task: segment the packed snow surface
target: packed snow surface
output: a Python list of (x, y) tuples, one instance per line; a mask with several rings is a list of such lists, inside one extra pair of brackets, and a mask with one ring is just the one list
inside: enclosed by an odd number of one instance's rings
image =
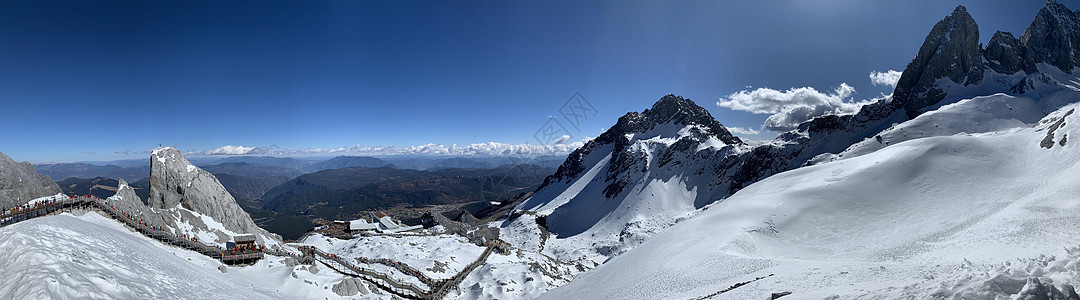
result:
[(197, 253), (166, 245), (136, 233), (113, 220), (93, 212), (79, 216), (65, 214), (32, 219), (0, 229), (0, 263), (0, 298), (9, 299), (347, 299), (390, 297), (373, 294), (344, 298), (333, 293), (329, 287), (343, 279), (342, 275), (327, 271), (312, 273), (304, 266), (285, 266), (281, 258), (270, 256), (251, 266), (239, 267), (227, 267), (225, 274), (219, 270), (220, 262)]
[[(541, 299), (664, 299), (695, 298), (713, 295), (713, 299), (761, 299), (778, 292), (792, 292), (791, 299), (853, 298), (878, 299), (956, 297), (987, 299), (1008, 298), (1037, 289), (1039, 281), (1064, 290), (1080, 282), (1075, 246), (1080, 245), (1080, 176), (1080, 152), (1070, 138), (1080, 135), (1080, 115), (1070, 113), (1080, 106), (1072, 103), (1049, 115), (1036, 125), (975, 134), (964, 134), (908, 139), (859, 156), (782, 173), (756, 183), (691, 218), (657, 234), (643, 244), (578, 277), (566, 285), (543, 295)], [(751, 282), (720, 294), (735, 283)]]
[(393, 237), (385, 236), (361, 236), (348, 240), (343, 240), (321, 235), (313, 235), (306, 238), (303, 243), (315, 247), (328, 253), (335, 254), (355, 264), (356, 258), (379, 259), (388, 259), (404, 263), (420, 271), (425, 275), (434, 279), (443, 279), (448, 278), (461, 271), (464, 267), (477, 259), (485, 248), (469, 243), (464, 237), (453, 235), (421, 236)]

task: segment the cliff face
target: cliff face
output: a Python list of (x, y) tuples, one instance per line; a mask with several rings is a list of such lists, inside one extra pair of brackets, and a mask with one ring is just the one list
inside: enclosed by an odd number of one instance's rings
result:
[(1034, 66), (1039, 63), (1045, 63), (1055, 67), (1067, 73), (1071, 73), (1074, 68), (1080, 67), (1080, 58), (1077, 51), (1080, 50), (1080, 13), (1070, 10), (1065, 6), (1054, 1), (1048, 1), (1044, 7), (1040, 10), (1031, 24), (1020, 37), (1019, 41), (1023, 46), (1025, 51), (1022, 55), (1022, 60), (1027, 73), (1034, 73)]
[(980, 48), (978, 26), (963, 6), (958, 6), (951, 14), (936, 24), (928, 35), (915, 58), (908, 64), (901, 77), (894, 92), (894, 98), (904, 104), (904, 109), (910, 117), (914, 117), (924, 108), (934, 104), (945, 98), (945, 92), (937, 84), (939, 79), (947, 78), (958, 84), (969, 85), (981, 83), (984, 69), (982, 52)]
[(0, 210), (6, 210), (16, 206), (24, 204), (31, 200), (42, 197), (58, 194), (62, 192), (58, 185), (48, 177), (40, 174), (36, 171), (32, 164), (28, 162), (17, 163), (13, 159), (0, 152)]
[(986, 62), (986, 66), (990, 69), (1001, 74), (1013, 74), (1019, 72), (1032, 73), (1037, 72), (1033, 64), (1025, 64), (1021, 61), (1026, 54), (1026, 48), (1023, 47), (1019, 39), (1015, 38), (1012, 34), (1007, 32), (997, 31), (991, 38), (983, 52)]
[(191, 164), (178, 150), (171, 148), (164, 148), (153, 151), (151, 157), (150, 196), (148, 203), (150, 207), (162, 210), (172, 210), (182, 212), (177, 218), (184, 220), (198, 221), (196, 216), (187, 216), (187, 211), (207, 216), (220, 223), (225, 229), (237, 233), (249, 233), (258, 235), (261, 244), (263, 236), (274, 239), (281, 239), (257, 226), (246, 212), (237, 204), (235, 200), (213, 175)]
[(1073, 70), (1080, 67), (1080, 12), (1071, 10), (1057, 2), (1050, 0), (1040, 10), (1033, 21), (1019, 38), (1008, 32), (997, 31), (991, 38), (985, 48), (980, 48), (978, 26), (963, 6), (959, 6), (948, 16), (936, 24), (926, 38), (917, 55), (906, 67), (894, 91), (893, 98), (902, 105), (908, 117), (913, 118), (948, 97), (951, 88), (981, 85), (985, 81), (998, 86), (987, 90), (997, 92), (1015, 93), (1016, 89), (1009, 89), (1026, 76), (1035, 75), (1046, 70), (1039, 71), (1040, 64), (1056, 68), (1062, 72), (1072, 74)]

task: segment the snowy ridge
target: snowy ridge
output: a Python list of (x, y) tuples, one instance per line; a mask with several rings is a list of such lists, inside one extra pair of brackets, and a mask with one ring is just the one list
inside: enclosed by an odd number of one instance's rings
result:
[[(1080, 131), (1077, 115), (1064, 116), (1080, 106), (1072, 103), (1051, 114), (1036, 127), (1017, 128), (986, 134), (965, 134), (924, 138), (901, 142), (865, 155), (778, 174), (752, 185), (690, 219), (665, 230), (643, 244), (542, 297), (550, 299), (569, 298), (612, 299), (683, 298), (705, 296), (733, 284), (769, 274), (777, 275), (722, 294), (719, 299), (746, 299), (781, 291), (792, 291), (801, 298), (860, 298), (926, 298), (967, 294), (1012, 296), (1020, 289), (971, 291), (961, 287), (986, 282), (985, 276), (973, 276), (966, 264), (1000, 265), (1016, 258), (1058, 254), (1080, 238), (1073, 228), (1080, 225), (1080, 204), (1074, 200), (1080, 195), (1080, 179), (1058, 175), (1080, 173), (1077, 147), (1069, 142), (1047, 149), (1039, 145), (1054, 124), (1062, 123), (1051, 136), (1056, 142)], [(1056, 276), (1053, 284), (1064, 291), (1064, 284), (1080, 285), (1080, 277)], [(1029, 276), (1048, 283), (1039, 272), (1016, 273), (1012, 279), (1027, 282)], [(939, 291), (943, 284), (945, 277), (956, 290)], [(1058, 268), (1065, 276), (1075, 271)]]
[[(690, 216), (699, 208), (720, 197), (713, 194), (727, 191), (722, 187), (716, 188), (714, 175), (707, 167), (706, 161), (745, 153), (750, 147), (731, 135), (702, 108), (685, 99), (668, 94), (646, 112), (627, 114), (606, 133), (575, 152), (577, 159), (572, 158), (560, 168), (564, 178), (558, 175), (545, 181), (545, 185), (517, 208), (530, 213), (499, 225), (505, 228), (503, 239), (523, 249), (541, 252), (564, 261), (579, 262), (591, 267), (636, 245), (655, 232)], [(545, 229), (553, 235), (545, 240), (536, 228), (537, 217), (543, 217)], [(581, 166), (581, 170), (570, 175), (569, 166)]]
[(1080, 102), (1080, 94), (1070, 89), (1060, 88), (1049, 90), (1045, 88), (1037, 91), (1044, 94), (1033, 97), (1028, 95), (1014, 96), (1001, 93), (961, 100), (921, 115), (912, 120), (894, 125), (878, 134), (853, 145), (839, 154), (826, 153), (812, 159), (808, 164), (814, 164), (862, 155), (879, 150), (889, 145), (920, 138), (961, 134), (987, 133), (1014, 128), (1031, 127), (1049, 113), (1054, 111), (1066, 104)]

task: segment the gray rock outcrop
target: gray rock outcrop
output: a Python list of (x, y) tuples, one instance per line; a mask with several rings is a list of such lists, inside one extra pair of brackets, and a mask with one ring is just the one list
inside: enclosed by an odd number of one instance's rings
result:
[(153, 209), (144, 204), (139, 196), (137, 196), (133, 188), (123, 179), (118, 179), (118, 189), (116, 194), (106, 199), (105, 204), (110, 206), (135, 218), (140, 219), (151, 226), (164, 227), (173, 227), (175, 222), (171, 214), (163, 214), (159, 211)]
[(171, 210), (179, 207), (208, 216), (219, 222), (228, 230), (237, 233), (246, 233), (255, 234), (259, 244), (266, 244), (265, 237), (281, 240), (278, 236), (265, 231), (257, 226), (248, 214), (239, 206), (231, 195), (212, 174), (193, 165), (178, 150), (171, 148), (164, 148), (153, 151), (151, 158), (150, 195), (148, 203), (151, 207), (164, 210)]
[(31, 163), (25, 162), (18, 163), (4, 154), (0, 152), (0, 210), (7, 210), (13, 207), (21, 205), (37, 198), (54, 195), (62, 193), (60, 187), (52, 180), (48, 177), (38, 173)]
[(984, 69), (982, 53), (979, 42), (979, 33), (977, 25), (964, 6), (958, 6), (951, 14), (936, 24), (926, 38), (918, 53), (905, 69), (894, 91), (894, 99), (902, 103), (909, 117), (917, 116), (923, 109), (944, 99), (947, 94), (937, 86), (938, 79), (947, 78), (958, 84), (969, 85), (982, 83)]
[(331, 290), (335, 293), (340, 296), (354, 296), (359, 294), (362, 295), (370, 293), (370, 292), (362, 280), (356, 278), (348, 277), (339, 282), (333, 285)]

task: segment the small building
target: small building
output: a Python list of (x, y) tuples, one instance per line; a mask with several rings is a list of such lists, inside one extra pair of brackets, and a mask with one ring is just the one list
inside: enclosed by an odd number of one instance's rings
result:
[(350, 222), (346, 221), (333, 221), (332, 223), (328, 224), (328, 228), (326, 229), (330, 232), (335, 233), (342, 233), (347, 232), (349, 228)]
[(404, 226), (395, 221), (391, 217), (386, 215), (382, 215), (382, 216), (378, 218), (379, 224), (378, 222), (379, 228), (377, 230), (382, 233), (397, 233), (401, 232), (410, 231), (422, 228), (422, 225), (408, 226)]
[(251, 234), (240, 234), (232, 237), (232, 241), (227, 243), (227, 248), (231, 248), (254, 249), (256, 240), (255, 235)]
[(370, 223), (363, 219), (357, 219), (349, 222), (348, 227), (348, 232), (353, 233), (363, 231), (367, 231), (376, 230), (378, 226), (374, 223)]
[(413, 226), (404, 226), (391, 218), (390, 216), (380, 212), (376, 212), (371, 214), (373, 218), (372, 223), (367, 219), (362, 218), (349, 221), (333, 221), (326, 230), (332, 235), (350, 235), (364, 232), (395, 233), (419, 229), (424, 227), (419, 225)]

